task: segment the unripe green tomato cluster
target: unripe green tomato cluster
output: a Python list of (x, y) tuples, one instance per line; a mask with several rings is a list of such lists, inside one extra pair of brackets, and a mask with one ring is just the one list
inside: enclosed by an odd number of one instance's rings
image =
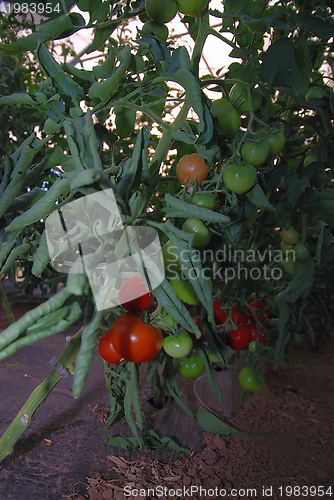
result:
[(155, 23), (162, 24), (170, 22), (174, 18), (178, 11), (183, 14), (194, 17), (198, 16), (207, 4), (209, 0), (145, 0), (145, 5), (146, 11), (148, 15)]
[(287, 254), (287, 257), (283, 264), (283, 268), (286, 273), (292, 276), (294, 276), (301, 262), (305, 262), (310, 258), (310, 254), (307, 248), (303, 242), (299, 242), (299, 234), (295, 228), (291, 227), (287, 230), (282, 230), (281, 233), (282, 241), (280, 245), (281, 246), (281, 250)]

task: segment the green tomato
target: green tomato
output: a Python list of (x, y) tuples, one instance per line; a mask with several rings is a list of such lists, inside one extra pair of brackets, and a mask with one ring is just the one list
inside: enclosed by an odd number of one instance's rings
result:
[(160, 315), (159, 313), (154, 313), (152, 314), (150, 324), (152, 324), (157, 327), (163, 330), (168, 330), (169, 328), (168, 327), (172, 328), (170, 329), (175, 329), (177, 325), (177, 321), (170, 315), (167, 313), (163, 307), (161, 307)]
[(120, 138), (123, 139), (126, 137), (128, 137), (133, 129), (136, 119), (136, 111), (122, 106), (116, 106), (114, 110), (116, 117), (115, 121), (116, 127), (116, 131)]
[(182, 226), (182, 230), (188, 233), (195, 235), (193, 242), (194, 248), (202, 248), (206, 246), (209, 242), (211, 237), (210, 232), (203, 222), (199, 219), (192, 218), (185, 221)]
[[(239, 112), (245, 114), (249, 112), (250, 110), (247, 87), (241, 83), (236, 83), (232, 88), (230, 92), (230, 98), (233, 105)], [(257, 89), (251, 91), (252, 108), (254, 113), (260, 109), (262, 102), (262, 96), (261, 92)]]
[(223, 172), (223, 179), (225, 184), (227, 188), (234, 192), (238, 194), (242, 194), (246, 192), (251, 189), (254, 185), (256, 181), (257, 177), (257, 172), (255, 168), (252, 164), (249, 163), (244, 165), (232, 164)]
[(230, 102), (223, 98), (213, 101), (213, 108), (218, 121), (223, 133), (224, 138), (232, 138), (236, 135), (240, 128), (241, 123), (239, 114)]
[(253, 341), (249, 344), (248, 348), (251, 353), (256, 353), (258, 350), (259, 343), (257, 341)]
[(149, 21), (143, 25), (142, 30), (144, 32), (150, 33), (154, 35), (163, 40), (167, 40), (169, 33), (167, 26), (164, 24), (159, 24), (153, 21)]
[(239, 383), (241, 387), (245, 390), (249, 392), (259, 392), (263, 387), (265, 382), (263, 376), (256, 373), (254, 369), (250, 367), (245, 367), (240, 371), (239, 376)]
[(168, 276), (178, 274), (181, 272), (181, 265), (179, 261), (178, 257), (176, 253), (175, 248), (172, 244), (170, 240), (163, 246), (162, 250), (162, 254), (165, 268), (166, 275)]
[(209, 360), (213, 363), (218, 363), (220, 362), (219, 358), (214, 354), (214, 352), (210, 349), (207, 350), (207, 354), (209, 358)]
[(243, 159), (246, 163), (250, 163), (255, 166), (259, 166), (263, 164), (267, 160), (269, 152), (269, 145), (265, 142), (258, 142), (258, 143), (250, 141), (243, 144), (241, 148), (241, 154)]
[(293, 250), (294, 250), (294, 245), (286, 243), (282, 241), (280, 244), (281, 250), (286, 253), (287, 252)]
[(176, 294), (181, 301), (189, 305), (196, 305), (200, 304), (200, 302), (191, 283), (187, 279), (183, 279), (180, 275), (170, 277), (170, 281)]
[(294, 259), (290, 257), (289, 257), (284, 261), (283, 266), (283, 268), (285, 272), (291, 276), (294, 276), (296, 273), (296, 267)]
[(193, 342), (191, 338), (188, 333), (183, 332), (178, 335), (174, 337), (172, 336), (168, 336), (164, 339), (163, 343), (163, 347), (167, 354), (174, 358), (182, 358), (188, 355), (192, 350), (193, 346)]
[(294, 248), (296, 259), (302, 262), (306, 261), (308, 260), (310, 256), (309, 252), (307, 248), (303, 243), (300, 242), (296, 244)]
[(283, 242), (291, 245), (295, 245), (299, 240), (299, 233), (292, 227), (289, 228), (289, 229), (281, 231), (281, 237)]
[(193, 352), (188, 356), (181, 358), (176, 358), (174, 363), (175, 367), (177, 373), (185, 378), (194, 378), (199, 376), (204, 370), (204, 363), (200, 357), (197, 353)]
[(176, 0), (178, 5), (178, 9), (180, 13), (190, 16), (195, 17), (201, 13), (201, 12), (207, 4), (209, 0)]
[(280, 131), (279, 131), (268, 137), (262, 142), (266, 143), (269, 147), (269, 156), (273, 156), (272, 157), (276, 156), (281, 153), (284, 147), (285, 142), (284, 133)]
[(313, 154), (309, 154), (304, 160), (303, 165), (305, 169), (308, 165), (309, 165), (318, 161), (319, 161), (319, 158)]
[(167, 23), (173, 19), (177, 13), (178, 6), (175, 0), (145, 0), (145, 7), (147, 13), (154, 22), (161, 24)]
[(320, 99), (326, 97), (327, 97), (327, 92), (320, 87), (311, 87), (307, 93), (306, 96), (306, 100), (316, 99)]
[(216, 205), (216, 201), (215, 196), (209, 193), (198, 193), (193, 195), (192, 195), (188, 201), (192, 204), (199, 206), (197, 207), (206, 208), (212, 210), (214, 210)]

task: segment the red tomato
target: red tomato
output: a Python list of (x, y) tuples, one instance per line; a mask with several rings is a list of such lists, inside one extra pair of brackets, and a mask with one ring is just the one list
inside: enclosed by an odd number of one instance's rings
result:
[(263, 303), (262, 303), (258, 301), (254, 301), (256, 302), (251, 302), (249, 305), (248, 313), (250, 317), (254, 322), (255, 320), (255, 316), (257, 317), (258, 321), (262, 323), (267, 319), (268, 315), (268, 310)]
[(264, 332), (260, 331), (258, 332), (256, 324), (252, 321), (250, 321), (247, 325), (250, 330), (251, 334), (251, 341), (258, 341), (259, 343), (263, 343), (265, 340), (265, 336)]
[(129, 279), (122, 284), (119, 290), (118, 296), (120, 304), (128, 311), (142, 311), (148, 308), (152, 303), (154, 299), (153, 294), (149, 292), (144, 284), (145, 280), (141, 277), (134, 277)]
[(232, 349), (236, 351), (240, 351), (247, 348), (252, 339), (251, 332), (248, 326), (242, 325), (237, 328), (236, 330), (232, 330), (227, 333), (227, 343)]
[(111, 329), (109, 329), (104, 333), (99, 342), (99, 352), (102, 358), (109, 363), (111, 363), (115, 364), (121, 362), (123, 359), (115, 350), (111, 340)]
[(228, 315), (227, 313), (223, 311), (221, 307), (222, 305), (220, 301), (215, 299), (214, 301), (213, 299), (214, 318), (217, 325), (220, 325), (226, 322)]
[(115, 321), (111, 329), (111, 337), (112, 343), (118, 354), (128, 361), (139, 363), (148, 361), (157, 356), (161, 349), (163, 342), (163, 338), (161, 330), (145, 323), (136, 314), (129, 312), (121, 314)]
[(238, 310), (238, 304), (234, 304), (233, 307), (233, 309), (231, 315), (232, 322), (235, 323), (239, 326), (243, 324), (246, 324), (249, 320), (248, 316), (242, 312)]

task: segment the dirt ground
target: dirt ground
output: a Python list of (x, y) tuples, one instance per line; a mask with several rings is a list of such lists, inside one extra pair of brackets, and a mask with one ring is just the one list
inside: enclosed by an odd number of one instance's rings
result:
[[(148, 452), (123, 452), (104, 443), (108, 435), (128, 435), (126, 425), (120, 422), (107, 431), (103, 429), (108, 409), (108, 392), (105, 386), (101, 361), (97, 352), (83, 395), (75, 401), (71, 393), (71, 377), (63, 379), (35, 414), (30, 425), (16, 444), (13, 453), (0, 463), (0, 498), (20, 500), (76, 499), (105, 500), (131, 498), (240, 498), (245, 499), (334, 498), (334, 368), (334, 333), (329, 343), (313, 350), (312, 346), (295, 348), (284, 368), (273, 370), (271, 361), (266, 361), (262, 368), (267, 383), (261, 392), (249, 397), (243, 408), (238, 407), (239, 390), (236, 383), (237, 371), (229, 373), (217, 372), (217, 380), (221, 388), (224, 402), (221, 408), (210, 395), (203, 380), (197, 381), (195, 394), (193, 381), (182, 382), (182, 389), (191, 408), (195, 409), (201, 406), (198, 398), (224, 418), (225, 422), (244, 432), (253, 433), (270, 432), (257, 436), (232, 435), (225, 437), (205, 433), (171, 401), (163, 410), (156, 410), (147, 402), (147, 385), (142, 386), (142, 405), (147, 423), (160, 433), (170, 435), (181, 445), (191, 449), (187, 455), (171, 450), (159, 450)], [(59, 334), (21, 350), (0, 365), (0, 435), (4, 432), (39, 381), (44, 379), (51, 370), (50, 359), (61, 354), (65, 341), (65, 335)], [(13, 311), (17, 318), (30, 308), (30, 303), (13, 303)], [(6, 327), (6, 316), (0, 310), (0, 330)]]

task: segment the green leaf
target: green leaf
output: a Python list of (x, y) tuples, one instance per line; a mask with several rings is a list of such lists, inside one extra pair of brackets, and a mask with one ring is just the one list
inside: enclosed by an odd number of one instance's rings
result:
[(312, 70), (312, 64), (310, 58), (308, 44), (296, 46), (294, 48), (294, 63), (292, 73), (292, 82), (291, 80), (292, 88), (299, 99), (304, 99), (307, 92), (309, 88), (309, 84), (311, 76)]
[(166, 218), (180, 217), (183, 218), (197, 218), (205, 222), (223, 224), (230, 223), (230, 218), (217, 212), (204, 208), (193, 205), (177, 198), (167, 193), (165, 196), (165, 201), (167, 206), (166, 213)]
[(290, 309), (286, 301), (277, 301), (277, 306), (279, 311), (278, 326), (278, 332), (279, 336), (275, 347), (274, 360), (274, 368), (275, 370), (278, 366), (284, 353), (286, 342), (288, 335), (287, 325), (289, 321), (291, 313)]
[(23, 37), (11, 44), (0, 44), (0, 50), (9, 55), (14, 55), (29, 50), (34, 52), (40, 42), (45, 42), (53, 39), (60, 38), (62, 34), (70, 30), (72, 33), (79, 30), (80, 26), (75, 27), (70, 16), (71, 15), (62, 15), (54, 19), (43, 22), (37, 27), (37, 31), (27, 36)]
[(249, 200), (255, 207), (263, 209), (268, 211), (275, 212), (276, 208), (271, 205), (267, 199), (261, 187), (257, 184), (251, 190), (250, 192), (246, 193), (246, 195)]
[(305, 29), (309, 31), (321, 39), (326, 40), (334, 36), (334, 24), (332, 19), (329, 20), (332, 22), (328, 22), (321, 18), (316, 15), (305, 10), (296, 14), (295, 19), (298, 24)]
[(74, 101), (76, 101), (81, 97), (83, 97), (84, 93), (80, 85), (75, 82), (69, 75), (64, 72), (59, 64), (55, 60), (45, 46), (41, 43), (37, 48), (36, 55), (42, 70), (45, 75), (51, 79), (58, 92), (69, 97)]
[(44, 230), (40, 239), (38, 248), (34, 258), (34, 262), (32, 267), (31, 272), (34, 276), (40, 276), (50, 261), (50, 257), (48, 249), (47, 241), (46, 236), (46, 231)]
[(286, 37), (282, 37), (272, 44), (271, 44), (266, 52), (262, 53), (262, 64), (260, 70), (260, 77), (261, 81), (269, 83), (271, 87), (275, 88), (278, 86), (288, 86), (291, 79), (294, 62), (293, 45), (291, 40)]
[(302, 264), (298, 270), (293, 280), (285, 290), (279, 294), (278, 301), (282, 301), (294, 303), (300, 296), (303, 293), (312, 287), (315, 267), (315, 263), (313, 259)]
[(199, 408), (196, 413), (196, 417), (199, 424), (204, 431), (219, 435), (228, 436), (232, 433), (236, 433), (241, 435), (250, 436), (260, 436), (270, 431), (268, 430), (260, 433), (252, 434), (247, 433), (239, 431), (225, 423), (225, 422), (212, 413), (203, 408)]

